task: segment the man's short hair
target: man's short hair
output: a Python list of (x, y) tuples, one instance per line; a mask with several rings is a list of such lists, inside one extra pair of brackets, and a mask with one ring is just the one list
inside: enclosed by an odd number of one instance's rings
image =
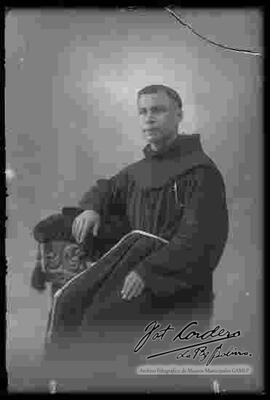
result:
[(147, 86), (140, 90), (139, 91), (137, 95), (137, 99), (139, 99), (140, 96), (146, 94), (150, 94), (157, 93), (161, 91), (165, 92), (168, 96), (170, 98), (174, 100), (174, 101), (181, 110), (182, 108), (182, 100), (179, 94), (173, 89), (169, 87), (168, 86), (155, 84), (156, 85), (151, 85)]

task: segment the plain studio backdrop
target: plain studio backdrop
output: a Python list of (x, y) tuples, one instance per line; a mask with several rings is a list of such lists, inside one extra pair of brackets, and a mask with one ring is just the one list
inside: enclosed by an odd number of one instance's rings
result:
[[(240, 349), (249, 350), (253, 355), (252, 359), (232, 358), (232, 363), (249, 364), (254, 368), (253, 376), (231, 376), (231, 385), (225, 389), (250, 390), (260, 389), (262, 382), (262, 128), (262, 58), (246, 54), (227, 51), (205, 42), (181, 25), (165, 10), (138, 10), (132, 12), (116, 9), (98, 11), (94, 9), (25, 10), (13, 9), (6, 14), (5, 38), (6, 60), (6, 150), (9, 173), (7, 207), (8, 219), (6, 245), (8, 264), (7, 287), (7, 365), (11, 390), (28, 390), (36, 387), (32, 368), (39, 363), (50, 302), (49, 291), (39, 294), (30, 288), (30, 276), (35, 264), (36, 246), (31, 233), (33, 227), (40, 219), (60, 210), (61, 206), (74, 206), (84, 192), (100, 177), (110, 177), (126, 165), (141, 158), (144, 142), (140, 131), (136, 107), (136, 92), (147, 84), (162, 83), (177, 89), (183, 100), (185, 116), (179, 132), (200, 133), (204, 149), (217, 164), (225, 178), (230, 219), (230, 230), (228, 242), (221, 261), (214, 275), (214, 287), (216, 295), (214, 321), (232, 330), (240, 329), (242, 336), (235, 345)], [(257, 9), (179, 10), (185, 19), (200, 33), (215, 41), (233, 47), (262, 51), (262, 16)]]

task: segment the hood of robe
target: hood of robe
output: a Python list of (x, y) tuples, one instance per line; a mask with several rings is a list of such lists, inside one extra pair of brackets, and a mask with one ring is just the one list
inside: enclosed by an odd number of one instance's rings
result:
[(138, 187), (145, 188), (158, 188), (163, 186), (168, 180), (185, 173), (189, 170), (200, 165), (209, 165), (213, 166), (214, 164), (203, 150), (201, 143), (199, 134), (186, 135), (184, 134), (179, 134), (175, 140), (168, 146), (158, 151), (153, 151), (149, 144), (144, 147), (143, 152), (145, 157), (141, 160), (131, 165), (128, 169), (131, 180), (135, 181)]
[(158, 158), (160, 159), (164, 158), (169, 159), (177, 158), (191, 153), (195, 151), (202, 151), (202, 148), (199, 134), (185, 135), (187, 134), (178, 134), (175, 140), (167, 146), (157, 151), (152, 150), (150, 144), (148, 144), (144, 147), (143, 152), (146, 159)]

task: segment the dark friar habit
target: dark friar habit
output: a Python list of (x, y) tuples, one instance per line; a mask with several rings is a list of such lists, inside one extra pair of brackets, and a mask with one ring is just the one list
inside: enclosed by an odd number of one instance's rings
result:
[[(143, 334), (145, 326), (153, 320), (164, 324), (169, 322), (179, 328), (193, 320), (198, 320), (197, 330), (204, 330), (208, 325), (211, 317), (214, 297), (212, 281), (213, 273), (219, 262), (228, 237), (228, 215), (224, 182), (222, 176), (214, 162), (206, 155), (202, 148), (199, 134), (188, 135), (180, 134), (173, 143), (160, 151), (152, 151), (149, 144), (143, 149), (144, 158), (126, 167), (110, 179), (99, 180), (82, 198), (79, 204), (80, 212), (84, 210), (94, 210), (100, 214), (102, 223), (98, 237), (93, 239), (103, 243), (103, 251), (94, 265), (74, 278), (56, 293), (48, 322), (46, 352), (46, 360), (60, 358), (61, 348), (69, 359), (91, 359), (91, 343), (102, 344), (111, 343), (111, 354), (132, 354), (134, 345)], [(145, 287), (141, 295), (129, 301), (122, 300), (120, 293), (126, 276), (133, 269), (144, 279)], [(81, 351), (73, 351), (78, 343), (83, 343)]]

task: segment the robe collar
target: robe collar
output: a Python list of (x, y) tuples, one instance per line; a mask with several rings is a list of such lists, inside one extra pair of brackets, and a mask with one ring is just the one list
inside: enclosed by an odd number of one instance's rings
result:
[(174, 159), (172, 158), (184, 156), (192, 152), (197, 151), (202, 151), (202, 148), (200, 138), (200, 134), (189, 134), (191, 135), (183, 134), (178, 134), (175, 140), (167, 146), (162, 148), (157, 151), (152, 150), (150, 144), (148, 144), (144, 147), (143, 152), (146, 159), (159, 158)]

